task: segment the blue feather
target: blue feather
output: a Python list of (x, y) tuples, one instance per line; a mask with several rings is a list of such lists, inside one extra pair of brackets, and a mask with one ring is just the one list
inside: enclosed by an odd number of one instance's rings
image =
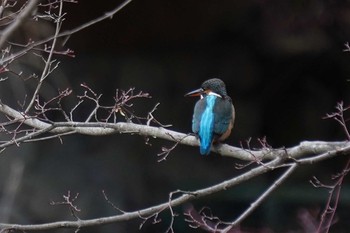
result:
[(214, 115), (213, 111), (215, 102), (217, 97), (213, 95), (209, 95), (205, 97), (206, 105), (205, 109), (201, 117), (199, 129), (200, 145), (200, 154), (205, 155), (209, 154), (213, 138), (214, 119)]

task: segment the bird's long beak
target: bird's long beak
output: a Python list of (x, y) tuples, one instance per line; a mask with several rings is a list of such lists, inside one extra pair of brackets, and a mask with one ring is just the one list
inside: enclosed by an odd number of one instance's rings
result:
[(190, 97), (194, 96), (198, 96), (202, 95), (205, 91), (201, 88), (194, 90), (185, 94), (184, 96), (186, 97), (190, 96)]

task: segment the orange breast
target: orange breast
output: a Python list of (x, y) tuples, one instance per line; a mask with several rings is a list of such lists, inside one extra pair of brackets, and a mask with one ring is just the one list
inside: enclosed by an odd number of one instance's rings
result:
[(216, 139), (216, 141), (221, 142), (228, 138), (230, 135), (234, 125), (235, 115), (235, 110), (233, 104), (232, 106), (232, 118), (229, 125), (227, 130), (220, 136)]

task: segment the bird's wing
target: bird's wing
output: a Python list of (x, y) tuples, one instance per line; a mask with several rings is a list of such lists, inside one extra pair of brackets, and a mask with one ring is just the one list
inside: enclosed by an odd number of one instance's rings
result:
[(201, 116), (205, 110), (206, 104), (205, 98), (198, 100), (195, 106), (194, 111), (192, 122), (192, 129), (193, 133), (194, 133), (198, 134), (200, 127)]
[(228, 101), (228, 99), (224, 99), (218, 98), (216, 103), (214, 107), (214, 133), (220, 135), (224, 134), (229, 128), (230, 131), (233, 126), (235, 112), (231, 101)]

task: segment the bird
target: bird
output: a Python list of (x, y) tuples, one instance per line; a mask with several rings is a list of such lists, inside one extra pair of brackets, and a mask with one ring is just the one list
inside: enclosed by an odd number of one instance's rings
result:
[(209, 155), (213, 143), (222, 142), (230, 135), (234, 125), (235, 115), (235, 109), (232, 103), (232, 99), (227, 94), (225, 83), (221, 79), (213, 78), (203, 82), (200, 88), (187, 93), (184, 97), (191, 96), (200, 96), (200, 98), (195, 104), (192, 122), (192, 130), (196, 135), (200, 142), (200, 155)]

